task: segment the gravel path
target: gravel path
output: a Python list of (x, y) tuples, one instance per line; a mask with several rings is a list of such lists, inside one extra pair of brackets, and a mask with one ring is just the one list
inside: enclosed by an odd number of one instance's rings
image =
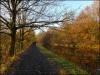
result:
[(8, 71), (6, 75), (59, 75), (57, 73), (57, 69), (55, 65), (54, 64), (50, 64), (48, 61), (47, 57), (41, 53), (39, 49), (36, 47), (35, 43), (34, 43), (21, 55), (20, 59), (15, 63), (17, 64), (14, 64), (13, 68), (15, 69)]

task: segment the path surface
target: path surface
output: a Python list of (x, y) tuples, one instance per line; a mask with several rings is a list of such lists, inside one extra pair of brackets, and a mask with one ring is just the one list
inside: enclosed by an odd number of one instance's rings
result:
[(14, 69), (10, 71), (8, 71), (7, 75), (58, 75), (56, 70), (57, 70), (55, 65), (54, 64), (50, 64), (48, 61), (47, 57), (41, 53), (37, 47), (36, 46), (34, 42), (21, 56), (19, 60), (20, 61), (16, 61), (18, 62), (14, 65)]

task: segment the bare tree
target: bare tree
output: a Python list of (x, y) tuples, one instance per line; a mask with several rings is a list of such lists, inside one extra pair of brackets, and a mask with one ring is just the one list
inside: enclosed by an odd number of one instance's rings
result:
[[(22, 35), (23, 33), (23, 28), (29, 27), (31, 28), (38, 29), (42, 27), (49, 27), (50, 24), (59, 23), (59, 22), (63, 22), (63, 20), (60, 20), (58, 19), (50, 21), (48, 18), (53, 17), (45, 14), (47, 12), (46, 9), (46, 7), (47, 9), (49, 4), (53, 4), (54, 1), (48, 1), (32, 0), (1, 0), (0, 2), (1, 8), (0, 21), (3, 23), (4, 27), (8, 30), (4, 31), (1, 31), (0, 33), (5, 33), (10, 35), (11, 39), (11, 44), (10, 44), (11, 46), (9, 50), (9, 55), (12, 56), (14, 55), (15, 48), (16, 38), (16, 34), (17, 30), (22, 29)], [(18, 20), (18, 14), (23, 14), (21, 13), (26, 12), (26, 18), (27, 16), (26, 21), (27, 22), (23, 22), (19, 23)], [(42, 19), (44, 17), (47, 19)]]
[[(2, 52), (1, 54), (2, 49), (1, 44), (1, 33), (0, 36), (0, 66), (2, 62), (1, 63), (2, 57)], [(0, 32), (1, 30), (1, 20), (0, 22)], [(0, 9), (1, 11), (1, 7), (0, 5)]]
[[(1, 33), (0, 35), (0, 65), (1, 63), (2, 56), (1, 49), (2, 51), (1, 44)], [(1, 21), (0, 23), (0, 31), (1, 29)]]

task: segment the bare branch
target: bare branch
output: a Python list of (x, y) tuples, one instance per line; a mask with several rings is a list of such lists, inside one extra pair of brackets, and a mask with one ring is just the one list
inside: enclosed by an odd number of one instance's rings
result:
[[(18, 29), (25, 27), (34, 27), (37, 28), (35, 27), (39, 28), (44, 26), (47, 25), (55, 23), (59, 23), (64, 21), (50, 21), (52, 22), (46, 21), (35, 21), (33, 22), (22, 24), (20, 24), (19, 27), (15, 27)], [(41, 25), (35, 25), (35, 23), (45, 23)]]
[(0, 15), (1, 20), (2, 19), (7, 23), (9, 23), (5, 18)]
[[(5, 4), (5, 2), (1, 2), (0, 4), (4, 6), (5, 8), (11, 12), (12, 12), (12, 11), (10, 7), (9, 2), (8, 0)], [(6, 3), (7, 3), (7, 4), (6, 5)]]
[[(3, 17), (0, 15), (0, 18), (1, 18), (0, 21), (5, 24), (8, 28), (11, 28), (9, 27), (9, 22)], [(3, 19), (2, 21), (1, 19)], [(3, 20), (5, 20), (3, 21)], [(5, 21), (5, 22), (4, 22)]]
[(3, 24), (7, 25), (7, 23), (3, 21), (0, 19), (0, 20)]
[(0, 34), (6, 34), (10, 36), (11, 36), (11, 34), (6, 32), (0, 31)]

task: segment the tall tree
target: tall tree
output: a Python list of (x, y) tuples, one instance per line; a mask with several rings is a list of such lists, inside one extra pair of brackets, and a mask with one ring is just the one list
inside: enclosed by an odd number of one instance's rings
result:
[[(2, 54), (1, 51), (2, 53), (1, 41), (1, 33), (0, 35), (0, 63), (1, 65)], [(1, 21), (0, 23), (0, 31), (1, 29)]]
[[(1, 51), (2, 53), (1, 41), (1, 33), (0, 36), (0, 66), (1, 64), (2, 58), (2, 54)], [(0, 22), (0, 32), (1, 30), (1, 20)], [(1, 5), (0, 7), (0, 14), (1, 12)]]
[(93, 0), (93, 1), (92, 5), (85, 8), (85, 10), (83, 10), (85, 14), (86, 14), (92, 17), (94, 20), (99, 21), (100, 19), (100, 13), (99, 15), (100, 11), (99, 12), (100, 8), (99, 5), (100, 7), (100, 1), (98, 0)]
[[(48, 5), (53, 3), (53, 1), (48, 1), (32, 0), (0, 0), (1, 9), (0, 20), (5, 26), (8, 30), (9, 31), (4, 31), (0, 33), (5, 33), (10, 34), (11, 40), (11, 45), (9, 51), (9, 55), (12, 56), (14, 55), (15, 48), (16, 38), (16, 34), (17, 30), (22, 29), (20, 28), (31, 27), (37, 29), (41, 27), (48, 27), (50, 24), (62, 22), (62, 20), (58, 20), (58, 19), (50, 21), (48, 18), (50, 18), (50, 16), (43, 13), (45, 13), (45, 10)], [(22, 12), (26, 12), (27, 18), (26, 22), (24, 23), (19, 24), (17, 20), (18, 18), (18, 14), (21, 14)], [(48, 19), (42, 20), (41, 20), (42, 17), (46, 17)]]

